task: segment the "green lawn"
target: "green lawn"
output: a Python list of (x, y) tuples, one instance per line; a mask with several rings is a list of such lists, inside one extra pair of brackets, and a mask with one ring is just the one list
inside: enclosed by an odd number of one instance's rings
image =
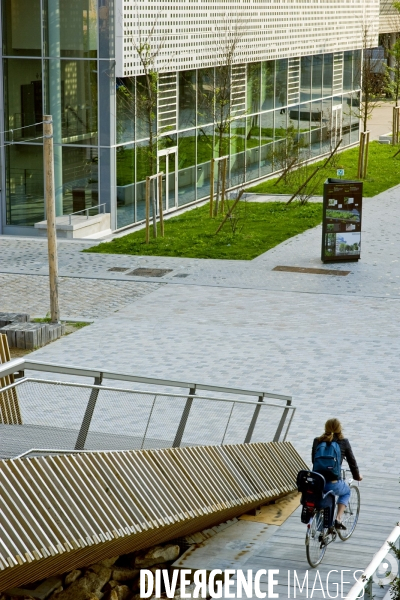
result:
[[(367, 178), (364, 180), (363, 193), (364, 197), (372, 197), (400, 183), (400, 154), (395, 158), (392, 157), (399, 148), (373, 141), (369, 147), (369, 154)], [(345, 174), (344, 179), (357, 179), (358, 151), (358, 147), (354, 147), (339, 154), (337, 161), (337, 165), (345, 169)], [(290, 194), (295, 192), (299, 185), (295, 183), (287, 185), (282, 181), (277, 185), (274, 184), (278, 178), (274, 178), (253, 187), (247, 189), (247, 191), (262, 193), (269, 193)], [(336, 172), (337, 166), (329, 167), (320, 174), (320, 192), (316, 192), (322, 194), (322, 185), (324, 180), (328, 177), (336, 177)], [(320, 161), (308, 167), (309, 172), (318, 165), (322, 165), (324, 161)]]
[(145, 231), (141, 230), (85, 250), (83, 252), (90, 252), (116, 254), (149, 255), (200, 258), (250, 260), (279, 244), (287, 239), (319, 224), (322, 218), (322, 204), (317, 203), (301, 206), (295, 202), (290, 205), (281, 202), (265, 203), (252, 203), (241, 201), (239, 210), (238, 231), (233, 235), (229, 221), (217, 236), (215, 232), (223, 218), (210, 219), (208, 204), (165, 221), (165, 238), (150, 239), (149, 245), (145, 244)]

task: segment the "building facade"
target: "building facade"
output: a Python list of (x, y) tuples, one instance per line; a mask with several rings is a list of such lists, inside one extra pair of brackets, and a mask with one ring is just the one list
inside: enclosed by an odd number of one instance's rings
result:
[(2, 0), (0, 98), (1, 124), (1, 233), (34, 235), (34, 224), (45, 219), (43, 173), (42, 114), (53, 116), (57, 215), (70, 214), (79, 206), (105, 205), (114, 231), (144, 219), (145, 179), (149, 172), (149, 134), (139, 107), (143, 74), (137, 50), (138, 43), (147, 43), (157, 49), (154, 65), (158, 73), (157, 107), (154, 126), (156, 141), (155, 170), (164, 172), (163, 194), (164, 210), (171, 210), (210, 196), (210, 160), (218, 155), (215, 126), (209, 102), (221, 66), (226, 60), (223, 41), (238, 34), (238, 41), (232, 61), (230, 91), (232, 115), (226, 135), (226, 152), (229, 156), (229, 182), (231, 186), (252, 182), (280, 169), (275, 152), (285, 141), (289, 131), (312, 158), (327, 153), (341, 136), (343, 147), (358, 142), (359, 126), (355, 113), (360, 101), (360, 65), (364, 29), (368, 25), (370, 38), (376, 46), (379, 32), (379, 2), (375, 0), (217, 0), (157, 0), (153, 2), (130, 0)]

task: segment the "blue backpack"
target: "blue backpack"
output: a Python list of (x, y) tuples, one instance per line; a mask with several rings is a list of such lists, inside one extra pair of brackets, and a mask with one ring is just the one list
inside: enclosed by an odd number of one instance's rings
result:
[(320, 442), (317, 447), (314, 459), (313, 471), (319, 473), (329, 480), (340, 478), (341, 470), (341, 451), (338, 443), (334, 441), (330, 442)]

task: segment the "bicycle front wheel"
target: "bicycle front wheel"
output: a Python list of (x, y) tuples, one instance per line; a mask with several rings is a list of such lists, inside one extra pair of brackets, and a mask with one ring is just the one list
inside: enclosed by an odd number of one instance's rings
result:
[(309, 565), (314, 568), (320, 564), (324, 556), (326, 549), (326, 544), (325, 535), (327, 531), (323, 526), (324, 516), (324, 511), (319, 509), (315, 514), (308, 526), (306, 537), (306, 554)]
[(343, 525), (347, 528), (344, 530), (338, 529), (337, 532), (341, 540), (345, 541), (350, 538), (356, 527), (359, 515), (360, 509), (360, 494), (358, 486), (354, 485), (350, 485), (350, 498), (349, 503), (345, 510), (342, 520)]

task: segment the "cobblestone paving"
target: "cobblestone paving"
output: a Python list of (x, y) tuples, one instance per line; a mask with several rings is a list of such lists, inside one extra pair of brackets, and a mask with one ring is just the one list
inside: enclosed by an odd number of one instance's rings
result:
[[(398, 364), (400, 349), (399, 327), (400, 257), (400, 216), (398, 210), (400, 186), (364, 203), (362, 260), (358, 263), (336, 265), (328, 268), (351, 270), (351, 275), (344, 277), (275, 272), (270, 269), (277, 265), (320, 267), (320, 227), (291, 239), (252, 261), (222, 261), (80, 254), (83, 243), (60, 243), (61, 273), (72, 287), (73, 276), (79, 275), (77, 287), (71, 294), (71, 304), (76, 304), (76, 313), (97, 316), (118, 312), (36, 353), (38, 358), (115, 370), (115, 366), (128, 373), (251, 388), (255, 387), (293, 395), (297, 410), (290, 436), (308, 460), (310, 439), (328, 417), (337, 413), (343, 420), (364, 468), (374, 470), (378, 461), (382, 470), (398, 474), (399, 437), (394, 424), (399, 422), (399, 404), (400, 378)], [(26, 310), (45, 277), (6, 275), (5, 270), (44, 274), (46, 249), (42, 241), (23, 241), (0, 238), (3, 295), (12, 309)], [(133, 283), (130, 277), (106, 270), (113, 266), (171, 267), (174, 271), (158, 281), (140, 278)], [(7, 295), (4, 290), (9, 277), (15, 277), (13, 293)], [(190, 274), (187, 278), (173, 277), (180, 273)], [(107, 283), (107, 292), (102, 299), (101, 291)], [(141, 298), (136, 297), (140, 293), (153, 292)], [(107, 334), (107, 353), (103, 346)]]
[[(59, 278), (59, 300), (63, 319), (83, 320), (87, 319), (91, 320), (101, 317), (106, 317), (122, 307), (133, 302), (138, 298), (160, 287), (155, 283), (131, 282), (117, 282), (111, 281), (64, 277)], [(50, 309), (49, 300), (49, 285), (47, 276), (25, 275), (9, 275), (0, 273), (0, 312), (27, 312), (33, 317), (44, 317)]]

